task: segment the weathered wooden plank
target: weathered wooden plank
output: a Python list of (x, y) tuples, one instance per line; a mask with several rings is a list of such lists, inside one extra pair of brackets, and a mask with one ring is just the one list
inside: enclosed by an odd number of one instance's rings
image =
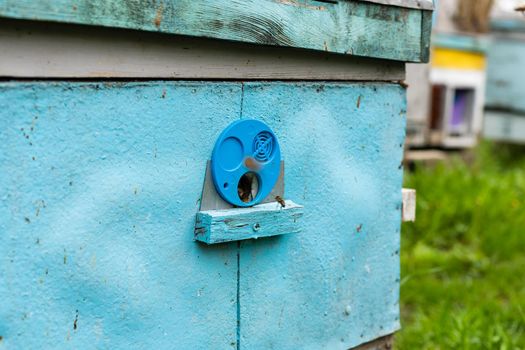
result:
[(437, 33), (432, 36), (432, 44), (437, 47), (461, 50), (474, 52), (485, 53), (489, 46), (489, 41), (486, 37), (478, 35), (451, 34), (441, 33)]
[(406, 77), (405, 81), (409, 87), (407, 90), (407, 117), (406, 138), (405, 142), (408, 147), (424, 146), (426, 142), (430, 104), (431, 90), (431, 85), (429, 81), (430, 64), (406, 64)]
[(525, 114), (525, 100), (523, 96), (525, 89), (525, 37), (520, 38), (498, 33), (493, 35), (488, 53), (487, 82), (487, 92), (485, 105), (489, 108), (510, 111), (514, 111), (520, 114)]
[(406, 64), (406, 78), (405, 80), (409, 87), (407, 90), (407, 116), (408, 128), (413, 124), (427, 124), (431, 92), (431, 86), (429, 82), (430, 68), (430, 64)]
[(432, 11), (421, 11), (421, 32), (420, 36), (421, 54), (420, 60), (416, 62), (426, 63), (429, 62), (430, 56), (430, 48), (431, 36), (433, 20)]
[(324, 52), (276, 47), (262, 47), (257, 45), (180, 36), (169, 36), (165, 34), (65, 24), (0, 19), (0, 46), (2, 50), (0, 57), (0, 76), (9, 77), (48, 78), (118, 78), (209, 79), (350, 80), (404, 80), (404, 66), (401, 62), (335, 54)]
[(51, 21), (133, 29), (238, 41), (266, 45), (295, 47), (361, 56), (416, 62), (425, 61), (428, 57), (428, 43), (430, 11), (358, 1), (320, 2), (305, 2), (293, 0), (234, 0), (137, 0), (133, 1), (121, 0), (106, 1), (100, 0), (61, 0), (57, 1), (37, 0), (0, 0), (0, 16), (12, 18)]
[(300, 232), (300, 227), (297, 221), (303, 216), (303, 207), (290, 200), (285, 200), (285, 208), (276, 202), (266, 203), (247, 208), (239, 208), (215, 210), (201, 211), (196, 215), (195, 234), (195, 239), (208, 244), (213, 244), (234, 241), (249, 239), (254, 239), (292, 233), (296, 233)]
[(405, 7), (430, 10), (434, 9), (433, 0), (358, 0), (360, 1), (364, 1), (376, 3), (385, 5)]
[(416, 150), (412, 150), (405, 152), (405, 160), (408, 162), (415, 162), (430, 163), (430, 164), (442, 162), (448, 159), (448, 154), (446, 151), (433, 149), (418, 149)]
[(408, 222), (406, 221), (414, 222), (416, 218), (416, 190), (412, 189), (408, 189), (402, 188), (402, 222)]

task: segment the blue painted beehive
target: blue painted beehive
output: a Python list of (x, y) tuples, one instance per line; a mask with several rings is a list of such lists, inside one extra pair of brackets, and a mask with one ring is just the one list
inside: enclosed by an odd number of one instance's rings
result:
[(512, 7), (512, 15), (502, 13), (492, 21), (491, 39), (488, 54), (487, 85), (487, 90), (485, 108), (485, 116), (483, 134), (487, 138), (499, 141), (525, 144), (525, 103), (522, 96), (525, 88), (525, 72), (523, 68), (525, 63), (525, 20), (521, 14), (517, 14)]
[[(0, 75), (6, 78), (0, 85), (0, 262), (0, 349), (78, 348), (237, 349), (349, 349), (374, 340), (377, 346), (389, 346), (389, 336), (399, 328), (399, 260), (403, 139), (405, 132), (404, 62), (427, 61), (431, 3), (424, 0), (324, 1), (176, 1), (0, 0), (0, 44), (3, 48)], [(239, 129), (234, 126), (245, 120), (253, 121)]]

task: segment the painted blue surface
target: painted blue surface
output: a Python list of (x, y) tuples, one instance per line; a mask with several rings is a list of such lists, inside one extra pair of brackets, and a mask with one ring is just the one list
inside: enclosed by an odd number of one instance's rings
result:
[(514, 111), (518, 114), (525, 114), (525, 100), (523, 96), (525, 89), (525, 38), (520, 39), (507, 37), (498, 35), (493, 38), (488, 55), (487, 80), (487, 84), (485, 106), (489, 108), (510, 111)]
[(437, 21), (437, 19), (439, 15), (440, 9), (439, 4), (439, 0), (434, 0), (434, 9), (432, 15), (432, 28), (434, 28)]
[(484, 53), (487, 51), (489, 44), (488, 38), (478, 35), (467, 35), (444, 33), (437, 33), (432, 36), (432, 46), (438, 47), (461, 50), (466, 51)]
[(173, 349), (236, 349), (237, 245), (204, 246), (193, 241), (193, 232), (206, 166), (213, 147), (213, 141), (230, 122), (239, 117), (241, 84), (163, 83), (96, 84), (92, 83), (6, 83), (0, 84), (0, 227), (0, 334), (3, 338), (0, 349)]
[(248, 208), (237, 208), (217, 210), (201, 211), (197, 213), (195, 229), (195, 239), (208, 244), (212, 244), (251, 239), (257, 239), (286, 234), (299, 233), (302, 227), (299, 222), (303, 215), (303, 207), (290, 200), (283, 202), (284, 206), (277, 202), (266, 203)]
[(525, 113), (521, 113), (493, 110), (486, 110), (484, 115), (483, 138), (499, 141), (525, 144)]
[(273, 237), (262, 240), (241, 242), (240, 274), (241, 346), (246, 349), (297, 349), (299, 344), (301, 349), (347, 349), (382, 335), (389, 334), (399, 328), (399, 253), (401, 209), (402, 160), (405, 120), (405, 90), (396, 84), (278, 84), (250, 83), (244, 85), (243, 116), (262, 119), (278, 132), (286, 168), (285, 196), (304, 205), (304, 215), (300, 222), (302, 230), (299, 234)]
[[(276, 135), (266, 124), (260, 121), (247, 119), (234, 122), (223, 131), (216, 142), (211, 159), (211, 167), (214, 184), (217, 191), (225, 201), (239, 207), (248, 207), (259, 203), (269, 195), (277, 181), (280, 173), (280, 166), (281, 156), (279, 144)], [(246, 198), (246, 202), (241, 199), (237, 188), (242, 176), (250, 172), (257, 176), (258, 190), (254, 198)], [(247, 166), (251, 164), (251, 169)]]
[(492, 31), (511, 32), (525, 32), (525, 20), (521, 19), (513, 18), (514, 19), (507, 18), (509, 19), (493, 19), (490, 24)]
[[(10, 82), (0, 84), (0, 172), (0, 298), (3, 302), (0, 311), (0, 348), (12, 349), (53, 348), (262, 349), (346, 349), (399, 329), (399, 241), (402, 171), (401, 166), (405, 119), (405, 92), (398, 84), (376, 83), (349, 84), (279, 83), (244, 83), (202, 82), (98, 83)], [(208, 246), (192, 240), (206, 166), (216, 139), (224, 128), (238, 118), (262, 119), (278, 134), (286, 166), (285, 197), (305, 205), (299, 234)]]

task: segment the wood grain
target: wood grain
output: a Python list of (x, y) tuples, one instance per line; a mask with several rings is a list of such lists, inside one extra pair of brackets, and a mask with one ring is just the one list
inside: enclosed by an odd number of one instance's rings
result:
[(238, 41), (266, 45), (304, 48), (352, 55), (405, 61), (419, 62), (428, 60), (428, 48), (431, 11), (358, 1), (315, 2), (316, 6), (293, 0), (163, 0), (137, 0), (133, 1), (121, 0), (108, 1), (100, 0), (62, 0), (53, 2), (44, 0), (0, 0), (0, 17), (61, 22), (132, 29)]
[(265, 47), (258, 45), (209, 39), (168, 35), (157, 33), (66, 24), (0, 19), (0, 46), (3, 50), (0, 60), (0, 76), (7, 77), (40, 78), (151, 78), (174, 79), (242, 79), (295, 80), (404, 80), (404, 64), (400, 62), (341, 55), (325, 52), (277, 47)]
[(297, 221), (303, 216), (303, 207), (289, 200), (286, 200), (284, 209), (279, 203), (275, 202), (267, 203), (248, 208), (238, 208), (217, 210), (201, 211), (197, 214), (195, 229), (195, 239), (208, 244), (212, 244), (249, 239), (254, 239), (292, 233), (298, 233), (300, 229)]

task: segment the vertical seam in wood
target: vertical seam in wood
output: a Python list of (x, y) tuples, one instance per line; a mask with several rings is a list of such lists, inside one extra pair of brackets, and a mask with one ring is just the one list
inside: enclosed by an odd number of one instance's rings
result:
[(244, 101), (244, 82), (241, 82), (241, 97), (240, 104), (239, 119), (242, 119), (243, 101)]
[[(240, 257), (241, 243), (240, 240), (237, 244), (237, 286), (236, 297), (237, 307), (236, 311), (237, 315), (236, 334), (236, 350), (240, 350), (241, 326), (241, 320), (240, 297)], [(242, 115), (244, 98), (244, 82), (241, 82), (241, 95), (239, 115), (239, 119), (242, 119)]]
[(236, 350), (240, 350), (240, 328), (241, 324), (240, 311), (240, 255), (241, 241), (237, 242), (237, 292), (236, 290), (237, 296), (237, 319), (236, 340)]

